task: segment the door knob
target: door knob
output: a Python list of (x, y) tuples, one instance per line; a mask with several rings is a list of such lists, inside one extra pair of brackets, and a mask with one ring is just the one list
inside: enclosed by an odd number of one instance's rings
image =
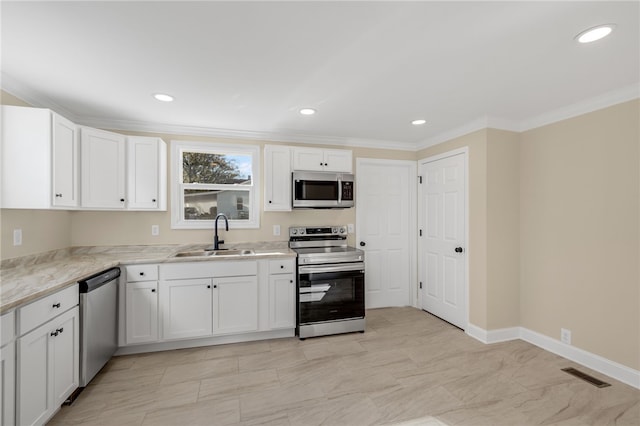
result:
[(363, 241), (362, 241), (358, 244), (363, 247), (367, 244)]
[(456, 247), (455, 250), (456, 253), (461, 253), (463, 252), (463, 248), (461, 247)]

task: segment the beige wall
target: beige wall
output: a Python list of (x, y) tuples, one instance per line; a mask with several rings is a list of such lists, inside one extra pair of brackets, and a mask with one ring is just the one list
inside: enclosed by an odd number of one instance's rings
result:
[(487, 266), (487, 330), (519, 326), (519, 282), (520, 278), (519, 263), (520, 227), (519, 218), (519, 148), (519, 133), (489, 129), (487, 140)]
[(467, 244), (467, 251), (469, 258), (469, 321), (476, 326), (486, 329), (488, 325), (487, 316), (487, 198), (487, 130), (484, 129), (420, 151), (417, 154), (418, 162), (432, 156), (466, 146), (469, 150), (469, 240)]
[(638, 268), (639, 250), (639, 140), (640, 101), (636, 100), (522, 133), (520, 159), (520, 224), (521, 236), (520, 321), (522, 326), (559, 340), (561, 327), (572, 330), (572, 345), (635, 369), (640, 370), (640, 277)]

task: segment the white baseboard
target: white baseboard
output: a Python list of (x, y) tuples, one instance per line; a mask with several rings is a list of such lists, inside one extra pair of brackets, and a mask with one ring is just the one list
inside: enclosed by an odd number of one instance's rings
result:
[(516, 327), (494, 330), (486, 330), (469, 323), (465, 332), (470, 336), (486, 344), (502, 342), (512, 340), (520, 339), (582, 365), (595, 371), (599, 372), (635, 388), (640, 389), (640, 371), (636, 370), (574, 346), (565, 344), (558, 340), (536, 332), (523, 327)]

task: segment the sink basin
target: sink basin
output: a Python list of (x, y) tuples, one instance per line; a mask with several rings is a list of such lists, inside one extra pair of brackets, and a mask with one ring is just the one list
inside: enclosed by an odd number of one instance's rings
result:
[(223, 256), (246, 256), (255, 254), (253, 250), (247, 249), (209, 250), (201, 249), (203, 250), (197, 250), (181, 252), (175, 254), (174, 257), (200, 257)]
[(214, 256), (242, 256), (253, 255), (255, 254), (253, 250), (247, 249), (231, 249), (227, 250), (218, 250), (210, 251), (211, 255)]

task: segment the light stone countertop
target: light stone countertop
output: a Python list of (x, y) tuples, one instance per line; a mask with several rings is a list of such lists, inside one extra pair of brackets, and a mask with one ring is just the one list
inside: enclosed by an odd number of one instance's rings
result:
[(156, 263), (239, 261), (296, 257), (296, 253), (289, 249), (286, 242), (269, 242), (228, 245), (224, 248), (251, 248), (256, 254), (243, 256), (186, 257), (180, 258), (172, 257), (179, 252), (202, 249), (211, 245), (203, 244), (194, 244), (151, 246), (125, 246), (81, 247), (58, 250), (31, 256), (3, 261), (0, 271), (0, 313), (5, 313), (12, 309), (74, 284), (78, 281), (112, 267), (122, 265)]

